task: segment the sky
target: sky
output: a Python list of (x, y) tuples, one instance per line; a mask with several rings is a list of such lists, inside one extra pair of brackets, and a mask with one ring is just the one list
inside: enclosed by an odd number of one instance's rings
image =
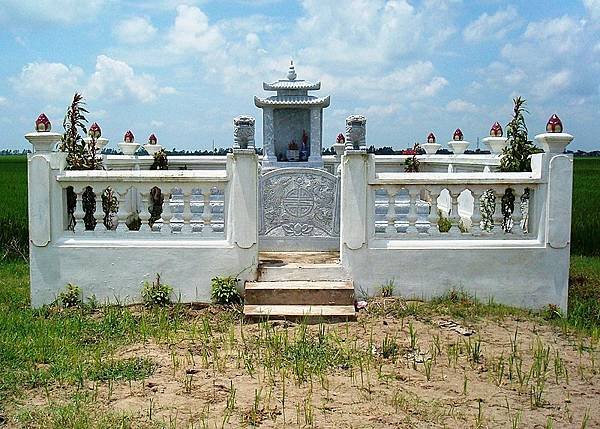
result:
[(566, 131), (576, 136), (569, 149), (600, 150), (600, 0), (543, 1), (449, 0), (197, 0), (1, 0), (0, 5), (0, 149), (25, 149), (30, 147), (22, 135), (33, 130), (34, 121), (42, 111), (50, 118), (55, 132), (62, 132), (62, 117), (75, 91), (84, 93), (91, 122), (97, 121), (114, 149), (130, 128), (142, 144), (152, 132), (166, 149), (207, 149), (232, 146), (233, 117), (245, 113), (257, 117), (257, 146), (262, 146), (262, 111), (254, 106), (253, 95), (266, 95), (261, 83), (284, 78), (292, 58), (299, 78), (323, 83), (316, 95), (331, 95), (331, 105), (324, 112), (323, 147), (330, 147), (351, 113), (367, 116), (367, 145), (404, 148), (425, 140), (431, 130), (443, 144), (459, 126), (474, 149), (478, 138), (486, 137), (494, 120), (504, 125), (510, 120), (513, 96), (527, 98), (529, 115), (525, 116), (531, 138), (544, 130), (548, 117), (557, 112)]

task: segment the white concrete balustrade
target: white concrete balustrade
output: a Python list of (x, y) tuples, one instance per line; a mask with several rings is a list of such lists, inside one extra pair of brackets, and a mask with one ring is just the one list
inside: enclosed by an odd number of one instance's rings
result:
[[(379, 285), (395, 280), (400, 295), (422, 297), (440, 295), (452, 288), (462, 288), (484, 300), (489, 299), (525, 307), (538, 307), (551, 303), (566, 309), (567, 299), (571, 210), (572, 156), (554, 152), (554, 147), (564, 149), (567, 134), (551, 133), (541, 135), (547, 152), (532, 156), (532, 173), (499, 173), (500, 155), (420, 155), (420, 173), (404, 173), (404, 156), (378, 156), (366, 154), (363, 143), (346, 147), (344, 155), (323, 157), (324, 168), (339, 187), (339, 244), (341, 263), (358, 290), (375, 293)], [(47, 133), (30, 133), (26, 137), (35, 144), (38, 137), (42, 148), (28, 157), (31, 281), (32, 305), (37, 306), (52, 302), (68, 282), (80, 285), (86, 297), (93, 295), (100, 300), (138, 301), (143, 282), (153, 280), (158, 272), (163, 280), (172, 285), (181, 301), (210, 301), (210, 278), (233, 274), (242, 280), (255, 280), (258, 264), (259, 240), (260, 160), (253, 147), (235, 149), (226, 157), (169, 157), (169, 170), (148, 170), (150, 158), (133, 156), (104, 156), (105, 170), (65, 171), (65, 154), (53, 151)], [(311, 210), (323, 192), (294, 189), (294, 197), (278, 195), (286, 189), (274, 188), (272, 196)], [(298, 227), (298, 239), (302, 240), (302, 224)], [(503, 198), (511, 203), (503, 209)]]

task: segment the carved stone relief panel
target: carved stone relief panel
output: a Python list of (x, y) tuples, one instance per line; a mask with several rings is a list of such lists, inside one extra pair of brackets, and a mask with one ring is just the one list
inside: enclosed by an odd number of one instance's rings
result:
[(339, 237), (339, 222), (338, 177), (322, 170), (306, 168), (284, 168), (269, 172), (261, 178), (261, 220), (260, 235), (267, 237)]

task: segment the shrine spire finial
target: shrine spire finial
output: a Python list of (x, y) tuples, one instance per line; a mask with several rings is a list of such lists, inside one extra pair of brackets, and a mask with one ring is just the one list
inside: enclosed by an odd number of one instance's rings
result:
[(296, 72), (294, 67), (293, 60), (291, 60), (287, 75), (287, 79), (291, 81), (295, 80), (297, 76)]

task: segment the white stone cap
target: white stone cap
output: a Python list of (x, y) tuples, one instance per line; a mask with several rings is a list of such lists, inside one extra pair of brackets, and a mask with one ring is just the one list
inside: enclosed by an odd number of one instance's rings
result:
[(115, 182), (128, 181), (158, 183), (169, 182), (201, 181), (214, 182), (225, 182), (229, 180), (226, 170), (134, 170), (130, 171), (118, 170), (90, 170), (86, 171), (70, 170), (57, 177), (57, 182)]
[(535, 141), (539, 143), (542, 147), (546, 153), (563, 153), (567, 147), (574, 138), (573, 136), (567, 133), (543, 133), (535, 136)]
[(514, 184), (518, 185), (522, 184), (541, 183), (541, 171), (534, 172), (504, 172), (500, 173), (488, 172), (454, 173), (450, 174), (446, 173), (403, 173), (399, 172), (389, 173), (376, 173), (375, 178), (369, 181), (369, 185), (400, 185), (404, 184), (415, 185), (433, 185), (437, 186), (459, 184), (473, 185), (482, 184), (488, 185), (501, 184)]
[(58, 133), (48, 132), (33, 132), (25, 135), (24, 137), (33, 145), (33, 153), (48, 153), (53, 151), (55, 146), (61, 139), (62, 135)]

